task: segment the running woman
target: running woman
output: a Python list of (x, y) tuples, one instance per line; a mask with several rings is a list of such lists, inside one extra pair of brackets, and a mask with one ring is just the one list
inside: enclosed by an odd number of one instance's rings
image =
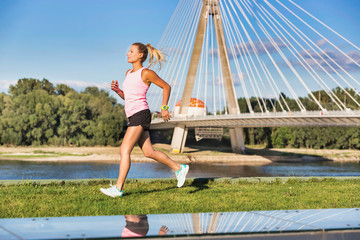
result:
[(132, 69), (127, 70), (125, 79), (122, 86), (122, 91), (119, 87), (118, 81), (112, 81), (111, 89), (117, 93), (121, 98), (125, 100), (125, 112), (128, 119), (128, 127), (120, 147), (120, 164), (118, 180), (116, 184), (107, 189), (101, 188), (101, 192), (112, 197), (121, 197), (123, 194), (123, 188), (131, 163), (130, 154), (136, 142), (143, 152), (144, 156), (155, 160), (160, 163), (165, 164), (175, 171), (175, 174), (178, 181), (177, 187), (182, 187), (185, 181), (189, 169), (189, 165), (180, 164), (174, 161), (164, 153), (154, 149), (150, 140), (149, 131), (151, 119), (151, 115), (146, 98), (146, 94), (149, 87), (152, 83), (163, 89), (163, 99), (161, 109), (161, 116), (165, 122), (170, 120), (169, 108), (167, 105), (170, 94), (171, 87), (153, 71), (142, 66), (149, 53), (149, 67), (154, 64), (161, 64), (165, 59), (162, 52), (156, 49), (151, 44), (133, 43), (127, 54), (127, 61), (132, 64)]

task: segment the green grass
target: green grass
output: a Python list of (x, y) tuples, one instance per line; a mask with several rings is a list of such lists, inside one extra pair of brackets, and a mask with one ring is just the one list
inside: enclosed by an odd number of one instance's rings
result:
[(109, 180), (97, 180), (85, 182), (62, 182), (43, 184), (36, 182), (26, 182), (22, 184), (0, 186), (0, 218), (75, 216), (109, 215), (140, 214), (180, 213), (209, 212), (245, 211), (260, 210), (301, 209), (338, 208), (360, 207), (360, 179), (345, 180), (323, 179), (325, 180), (311, 179), (307, 181), (301, 181), (294, 178), (285, 182), (279, 181), (272, 182), (252, 183), (239, 180), (232, 180), (216, 181), (204, 179), (187, 180), (184, 187), (177, 189), (175, 180), (159, 180), (141, 181), (131, 180), (126, 183), (123, 198), (111, 198), (100, 193), (99, 187), (108, 187)]

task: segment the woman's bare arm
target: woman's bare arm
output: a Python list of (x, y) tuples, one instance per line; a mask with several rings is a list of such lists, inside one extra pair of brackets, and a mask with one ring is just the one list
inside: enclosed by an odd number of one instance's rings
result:
[[(168, 103), (169, 98), (171, 90), (171, 88), (169, 84), (167, 83), (157, 75), (154, 71), (147, 69), (146, 68), (143, 72), (143, 81), (148, 84), (153, 83), (163, 89), (163, 98), (162, 105), (167, 105)], [(164, 121), (166, 121), (170, 120), (170, 116), (171, 117), (168, 110), (161, 110), (161, 114)]]

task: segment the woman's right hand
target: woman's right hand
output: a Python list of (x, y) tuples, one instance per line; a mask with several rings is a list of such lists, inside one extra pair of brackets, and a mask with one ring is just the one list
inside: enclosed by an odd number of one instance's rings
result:
[(167, 226), (163, 225), (160, 229), (159, 231), (159, 235), (165, 235), (169, 232), (169, 228)]
[(118, 81), (116, 80), (112, 80), (111, 86), (111, 90), (115, 91), (117, 93), (120, 91)]

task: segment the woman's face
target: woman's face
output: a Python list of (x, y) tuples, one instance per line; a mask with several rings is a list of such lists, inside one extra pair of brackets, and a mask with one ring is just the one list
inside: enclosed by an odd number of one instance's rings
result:
[(139, 51), (138, 46), (134, 45), (132, 45), (129, 50), (127, 54), (128, 63), (133, 63), (140, 60), (141, 62), (141, 58), (143, 55), (143, 53), (139, 53)]

